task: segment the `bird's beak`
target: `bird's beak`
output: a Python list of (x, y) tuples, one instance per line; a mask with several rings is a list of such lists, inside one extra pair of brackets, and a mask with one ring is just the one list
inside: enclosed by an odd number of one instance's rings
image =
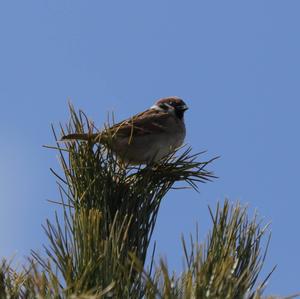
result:
[(180, 108), (180, 110), (185, 111), (189, 109), (190, 108), (186, 105), (182, 105)]

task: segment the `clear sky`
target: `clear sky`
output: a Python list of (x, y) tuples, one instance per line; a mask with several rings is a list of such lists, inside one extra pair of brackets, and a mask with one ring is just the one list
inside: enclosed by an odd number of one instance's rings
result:
[(299, 195), (300, 143), (299, 137), (300, 93), (300, 0), (204, 1), (153, 0), (149, 1), (79, 1), (73, 0), (15, 1), (0, 2), (0, 125), (1, 131), (0, 166), (0, 256), (10, 256), (15, 253), (17, 261), (29, 254), (31, 248), (39, 249), (45, 240), (41, 226), (46, 217), (52, 217), (55, 207), (47, 203), (45, 199), (59, 199), (55, 179), (49, 171), (50, 167), (59, 168), (55, 152), (42, 148), (42, 144), (54, 144), (49, 124), (68, 121), (67, 100), (71, 100), (77, 108), (81, 108), (100, 126), (105, 120), (108, 111), (114, 111), (119, 120), (146, 109), (159, 97), (175, 95), (184, 98), (191, 109), (186, 113), (187, 140), (195, 152), (207, 150), (204, 159), (219, 155), (223, 156), (210, 167), (220, 178), (214, 182), (201, 186), (201, 194), (184, 190), (169, 193), (162, 206), (154, 236), (158, 243), (158, 255), (167, 256), (170, 268), (180, 271), (182, 262), (180, 235), (195, 231), (195, 222), (199, 223), (201, 238), (205, 238), (210, 222), (207, 205), (215, 206), (217, 201), (226, 198), (249, 205), (251, 211), (257, 209), (265, 222), (271, 221), (272, 239), (265, 269), (267, 271), (278, 264), (265, 293), (287, 295), (300, 290), (300, 248), (299, 221), (300, 201)]

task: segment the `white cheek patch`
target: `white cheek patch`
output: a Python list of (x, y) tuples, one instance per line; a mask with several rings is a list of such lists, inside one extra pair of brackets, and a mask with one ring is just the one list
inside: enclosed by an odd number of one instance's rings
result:
[(150, 109), (154, 109), (155, 110), (164, 112), (165, 110), (157, 105), (156, 104), (152, 106), (151, 105)]
[(175, 108), (171, 105), (167, 103), (164, 103), (165, 107), (166, 105), (168, 109), (164, 112), (166, 112), (172, 115), (176, 115)]
[(175, 109), (174, 108), (174, 107), (167, 103), (164, 103), (164, 105), (168, 107), (170, 111)]
[(161, 106), (156, 105), (156, 104), (150, 107), (152, 109), (154, 109), (158, 111), (167, 113), (172, 114), (176, 115), (175, 114), (175, 108), (169, 104), (167, 103), (162, 104), (168, 108), (166, 109), (159, 107)]

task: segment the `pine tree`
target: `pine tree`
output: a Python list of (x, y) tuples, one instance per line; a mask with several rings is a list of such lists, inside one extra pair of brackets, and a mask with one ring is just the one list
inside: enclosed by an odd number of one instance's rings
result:
[[(189, 246), (182, 238), (183, 252), (187, 266), (180, 275), (171, 274), (163, 260), (154, 267), (154, 252), (148, 252), (160, 205), (165, 196), (177, 182), (183, 182), (197, 191), (200, 184), (216, 178), (207, 168), (214, 159), (204, 162), (198, 162), (201, 154), (192, 154), (191, 148), (180, 149), (158, 163), (145, 166), (130, 166), (119, 162), (116, 156), (102, 145), (82, 142), (59, 143), (59, 137), (67, 133), (95, 132), (96, 128), (83, 112), (78, 113), (70, 106), (71, 121), (66, 127), (61, 126), (59, 136), (53, 130), (57, 145), (50, 148), (58, 151), (62, 168), (62, 174), (52, 170), (57, 180), (61, 200), (58, 204), (61, 212), (56, 214), (54, 223), (47, 219), (44, 229), (49, 241), (41, 255), (33, 251), (28, 264), (22, 271), (15, 271), (5, 259), (0, 266), (0, 298), (87, 298), (170, 298), (261, 298), (266, 283), (271, 273), (258, 284), (258, 278), (264, 262), (269, 242), (263, 251), (261, 243), (268, 226), (262, 227), (257, 215), (251, 220), (247, 214), (247, 210), (238, 203), (233, 205), (226, 199), (223, 205), (218, 204), (215, 212), (209, 208), (209, 214), (212, 220), (212, 229), (208, 234), (205, 242), (201, 243), (197, 232), (195, 237), (191, 236)], [(147, 253), (152, 257), (149, 267), (145, 265)]]

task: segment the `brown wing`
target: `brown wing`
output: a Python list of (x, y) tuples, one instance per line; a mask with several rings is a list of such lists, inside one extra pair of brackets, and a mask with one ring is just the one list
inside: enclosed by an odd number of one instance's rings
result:
[(152, 109), (149, 109), (132, 117), (114, 125), (98, 133), (88, 134), (80, 134), (76, 133), (63, 136), (61, 140), (90, 140), (96, 142), (100, 141), (101, 138), (104, 142), (108, 136), (115, 137), (128, 137), (130, 141), (134, 137), (143, 135), (164, 133), (167, 121), (170, 116), (170, 114)]
[(108, 129), (112, 135), (122, 136), (126, 137), (127, 136), (131, 136), (133, 137), (141, 135), (153, 134), (157, 134), (165, 132), (165, 123), (170, 115), (164, 112), (152, 109), (149, 109), (132, 117), (114, 125)]

